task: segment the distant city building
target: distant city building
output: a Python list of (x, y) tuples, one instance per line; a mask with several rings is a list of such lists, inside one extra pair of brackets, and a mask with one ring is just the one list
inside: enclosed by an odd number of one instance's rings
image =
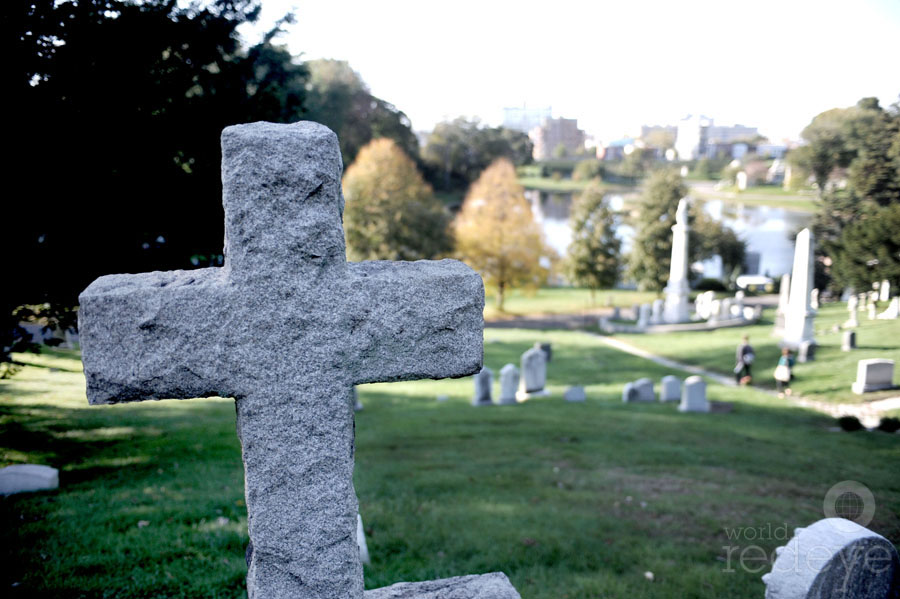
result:
[(527, 134), (535, 128), (541, 125), (545, 119), (550, 119), (552, 115), (550, 107), (538, 108), (532, 108), (523, 105), (522, 107), (510, 107), (504, 108), (503, 127), (519, 131)]
[(578, 128), (577, 119), (553, 118), (545, 118), (539, 126), (534, 128), (529, 132), (529, 136), (533, 143), (533, 158), (539, 161), (555, 158), (557, 149), (562, 146), (569, 157), (582, 152), (585, 146), (585, 132)]
[(609, 142), (605, 148), (603, 159), (607, 161), (618, 161), (623, 159), (626, 155), (631, 153), (635, 147), (636, 140), (632, 138), (623, 138)]
[(747, 142), (754, 142), (759, 137), (758, 128), (740, 125), (728, 126), (716, 126), (711, 118), (700, 115), (690, 115), (678, 123), (676, 137), (675, 148), (681, 160), (691, 160), (706, 157), (710, 158), (728, 156), (742, 155), (756, 146), (749, 146)]

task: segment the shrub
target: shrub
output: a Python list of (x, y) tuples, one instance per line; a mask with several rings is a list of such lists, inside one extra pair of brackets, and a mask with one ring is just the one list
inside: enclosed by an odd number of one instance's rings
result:
[(877, 428), (881, 431), (891, 433), (893, 433), (900, 430), (900, 419), (893, 417), (886, 417), (882, 418)]
[(837, 419), (838, 424), (842, 430), (849, 432), (857, 431), (863, 428), (861, 423), (857, 417), (853, 416), (843, 416)]

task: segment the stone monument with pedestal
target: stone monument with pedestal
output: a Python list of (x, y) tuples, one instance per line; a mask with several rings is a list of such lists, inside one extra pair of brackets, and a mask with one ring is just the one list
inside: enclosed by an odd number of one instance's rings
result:
[(688, 297), (689, 293), (688, 272), (689, 261), (688, 256), (688, 202), (686, 198), (682, 198), (679, 202), (676, 214), (676, 223), (672, 228), (673, 240), (669, 279), (665, 289), (665, 301), (663, 315), (664, 322), (672, 324), (686, 322), (690, 320)]
[[(235, 398), (237, 431), (242, 450), (249, 537), (247, 587), (249, 599), (363, 599), (363, 576), (357, 539), (358, 505), (353, 483), (354, 449), (354, 413), (349, 399), (353, 385), (371, 382), (469, 376), (482, 370), (483, 298), (482, 277), (460, 262), (447, 261), (347, 263), (342, 225), (341, 155), (336, 135), (323, 125), (306, 122), (287, 125), (260, 123), (227, 127), (221, 135), (225, 225), (225, 265), (220, 268), (105, 276), (94, 281), (80, 296), (79, 327), (89, 403), (102, 404), (151, 399), (221, 396)], [(407, 596), (448, 597), (498, 597), (519, 597), (502, 573), (396, 586), (364, 593), (367, 598)]]
[(814, 242), (811, 231), (807, 228), (798, 233), (796, 240), (788, 308), (786, 315), (783, 345), (795, 350), (799, 349), (804, 342), (814, 345), (814, 321), (815, 311), (811, 308), (810, 295), (813, 288), (814, 260), (813, 248)]

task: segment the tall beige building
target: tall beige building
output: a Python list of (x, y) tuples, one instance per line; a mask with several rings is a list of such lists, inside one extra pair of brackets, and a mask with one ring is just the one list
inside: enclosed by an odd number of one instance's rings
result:
[(556, 157), (556, 151), (559, 146), (565, 148), (566, 156), (572, 156), (584, 149), (585, 141), (585, 132), (578, 128), (577, 119), (555, 118), (557, 119), (548, 118), (543, 120), (542, 124), (529, 132), (529, 136), (534, 145), (533, 158), (538, 161), (551, 159)]

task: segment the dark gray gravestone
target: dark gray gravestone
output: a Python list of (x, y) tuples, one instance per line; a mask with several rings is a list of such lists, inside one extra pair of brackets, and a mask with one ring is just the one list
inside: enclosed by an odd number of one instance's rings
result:
[(226, 262), (222, 268), (107, 276), (97, 279), (80, 295), (80, 331), (89, 402), (99, 404), (152, 399), (220, 396), (236, 398), (237, 432), (242, 446), (249, 534), (252, 544), (247, 579), (250, 598), (361, 598), (363, 582), (357, 539), (357, 502), (353, 484), (354, 423), (350, 387), (368, 382), (457, 377), (478, 373), (482, 364), (483, 288), (480, 276), (457, 261), (346, 263), (342, 225), (341, 156), (335, 134), (314, 122), (285, 125), (258, 123), (225, 128), (222, 135)]

